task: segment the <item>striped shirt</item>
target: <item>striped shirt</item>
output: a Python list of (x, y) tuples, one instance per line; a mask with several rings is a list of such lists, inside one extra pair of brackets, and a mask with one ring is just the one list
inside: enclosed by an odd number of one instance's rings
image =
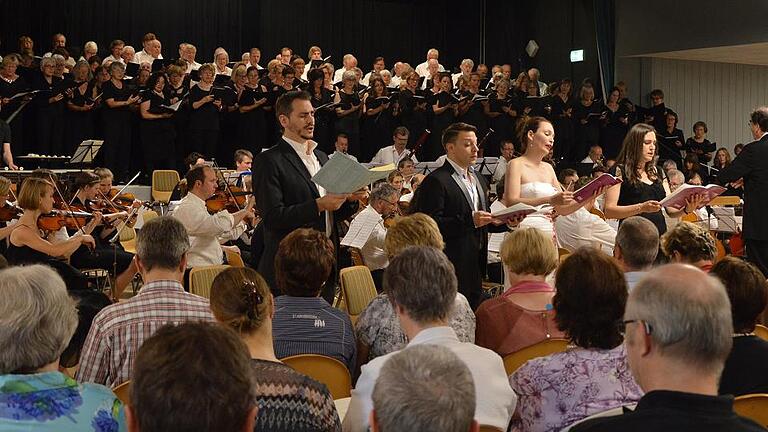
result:
[(275, 298), (275, 311), (273, 321), (273, 337), (276, 356), (280, 358), (301, 354), (318, 354), (334, 358), (345, 364), (351, 373), (354, 369), (356, 360), (356, 346), (353, 327), (350, 318), (345, 312), (334, 308), (323, 299), (318, 297), (296, 297), (283, 295)]
[(80, 366), (76, 376), (78, 382), (91, 382), (113, 387), (130, 379), (135, 356), (143, 341), (150, 337), (160, 328), (168, 324), (176, 325), (191, 321), (215, 322), (210, 310), (208, 299), (185, 292), (179, 281), (161, 280), (145, 284), (136, 296), (126, 301), (109, 306), (98, 313), (94, 319), (81, 353)]

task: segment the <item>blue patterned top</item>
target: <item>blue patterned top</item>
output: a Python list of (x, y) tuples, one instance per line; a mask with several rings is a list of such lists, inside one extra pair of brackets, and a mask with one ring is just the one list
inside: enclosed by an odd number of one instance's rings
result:
[(73, 379), (59, 372), (48, 372), (28, 375), (0, 375), (0, 430), (4, 432), (26, 431), (111, 432), (120, 432), (126, 430), (122, 403), (116, 397), (112, 391), (102, 385), (92, 384), (79, 384)]

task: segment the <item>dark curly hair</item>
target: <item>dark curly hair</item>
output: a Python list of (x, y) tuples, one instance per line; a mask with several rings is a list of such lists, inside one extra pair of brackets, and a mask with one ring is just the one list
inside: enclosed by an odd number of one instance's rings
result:
[(556, 312), (555, 318), (558, 329), (566, 333), (571, 341), (578, 346), (584, 348), (611, 349), (621, 344), (623, 340), (618, 324), (622, 319), (628, 294), (627, 285), (622, 271), (611, 257), (594, 248), (582, 247), (567, 257), (559, 267), (556, 276), (556, 293), (553, 299), (553, 305)]

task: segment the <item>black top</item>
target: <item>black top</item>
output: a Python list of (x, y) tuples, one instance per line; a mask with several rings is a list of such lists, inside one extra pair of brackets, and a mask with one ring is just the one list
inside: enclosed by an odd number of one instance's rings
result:
[[(111, 80), (103, 83), (102, 88), (102, 98), (105, 102), (109, 99), (113, 99), (115, 101), (127, 101), (131, 96), (133, 90), (124, 81), (121, 88), (117, 88)], [(111, 110), (122, 111), (129, 111), (129, 106), (122, 106), (120, 107), (110, 108)]]
[[(173, 111), (168, 108), (164, 108), (171, 106), (170, 97), (165, 95), (166, 94), (159, 95), (153, 91), (148, 91), (146, 94), (150, 102), (150, 105), (148, 111), (153, 114), (157, 114), (172, 113)], [(142, 119), (146, 121), (150, 121), (146, 119)], [(152, 121), (156, 121), (157, 119), (153, 119)], [(160, 119), (158, 120), (168, 120), (166, 119)]]
[(333, 398), (325, 385), (311, 378), (296, 371), (285, 364), (271, 361), (252, 359), (251, 366), (254, 373), (256, 400), (258, 407), (257, 421), (254, 431), (268, 431), (272, 432), (289, 431), (325, 431), (332, 432), (341, 431), (340, 420), (334, 404)]
[[(666, 194), (662, 184), (661, 178), (657, 178), (657, 180), (650, 184), (645, 183), (639, 180), (634, 184), (623, 176), (623, 168), (616, 164), (611, 170), (611, 174), (622, 179), (619, 199), (617, 205), (624, 206), (639, 204), (649, 200), (653, 200), (660, 201), (665, 198)], [(638, 215), (651, 221), (657, 228), (660, 235), (666, 233), (666, 221), (661, 210), (653, 213), (642, 213)]]
[(768, 203), (768, 158), (768, 134), (758, 140), (747, 144), (742, 152), (734, 159), (730, 165), (718, 174), (718, 181), (725, 183), (733, 182), (740, 178), (744, 179), (743, 238), (757, 240), (768, 240), (768, 220), (765, 216)]
[(736, 396), (758, 393), (768, 393), (768, 342), (763, 340), (756, 336), (739, 336), (733, 338), (733, 348), (726, 362), (721, 378), (719, 392), (721, 394), (730, 394)]
[[(657, 131), (658, 136), (657, 137), (658, 154), (661, 161), (669, 159), (679, 163), (681, 159), (680, 151), (684, 149), (685, 145), (685, 139), (682, 130), (678, 129), (674, 129), (671, 133), (667, 129)], [(679, 142), (681, 146), (677, 146), (676, 142)]]
[(7, 143), (11, 143), (11, 130), (9, 125), (5, 121), (5, 120), (0, 119), (0, 145)]
[[(219, 130), (219, 110), (212, 102), (208, 102), (195, 109), (192, 107), (189, 117), (189, 128), (193, 130)], [(190, 106), (194, 103), (202, 99), (211, 93), (213, 89), (207, 91), (203, 90), (196, 84), (189, 90), (189, 100)]]
[(702, 143), (696, 142), (693, 137), (687, 139), (683, 147), (686, 152), (692, 152), (697, 154), (700, 163), (708, 163), (712, 158), (713, 154), (715, 151), (715, 144), (710, 142), (705, 138)]
[(648, 392), (642, 397), (634, 411), (629, 411), (619, 416), (598, 418), (587, 421), (571, 428), (572, 432), (620, 431), (625, 432), (640, 431), (711, 432), (766, 431), (762, 427), (753, 421), (737, 415), (733, 410), (733, 398), (729, 396), (712, 396), (661, 390)]
[(23, 246), (17, 246), (10, 242), (9, 241), (6, 257), (10, 265), (22, 265), (45, 264), (52, 259), (52, 257), (44, 253), (25, 245)]
[[(29, 86), (26, 80), (19, 75), (15, 80), (9, 81), (4, 78), (0, 78), (0, 97), (5, 98), (10, 98), (19, 93), (25, 92), (29, 90)], [(6, 119), (19, 108), (24, 98), (18, 98), (4, 105), (0, 111), (0, 118)]]

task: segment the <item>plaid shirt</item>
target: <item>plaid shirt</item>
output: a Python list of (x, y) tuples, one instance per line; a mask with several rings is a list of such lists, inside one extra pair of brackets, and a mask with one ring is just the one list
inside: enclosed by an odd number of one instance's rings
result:
[(113, 387), (130, 379), (136, 354), (142, 343), (164, 325), (170, 324), (177, 325), (184, 322), (193, 321), (214, 322), (207, 299), (185, 292), (179, 281), (161, 280), (145, 284), (136, 296), (127, 301), (109, 306), (98, 313), (94, 319), (83, 348), (80, 360), (80, 366), (76, 376), (78, 382), (91, 382)]

